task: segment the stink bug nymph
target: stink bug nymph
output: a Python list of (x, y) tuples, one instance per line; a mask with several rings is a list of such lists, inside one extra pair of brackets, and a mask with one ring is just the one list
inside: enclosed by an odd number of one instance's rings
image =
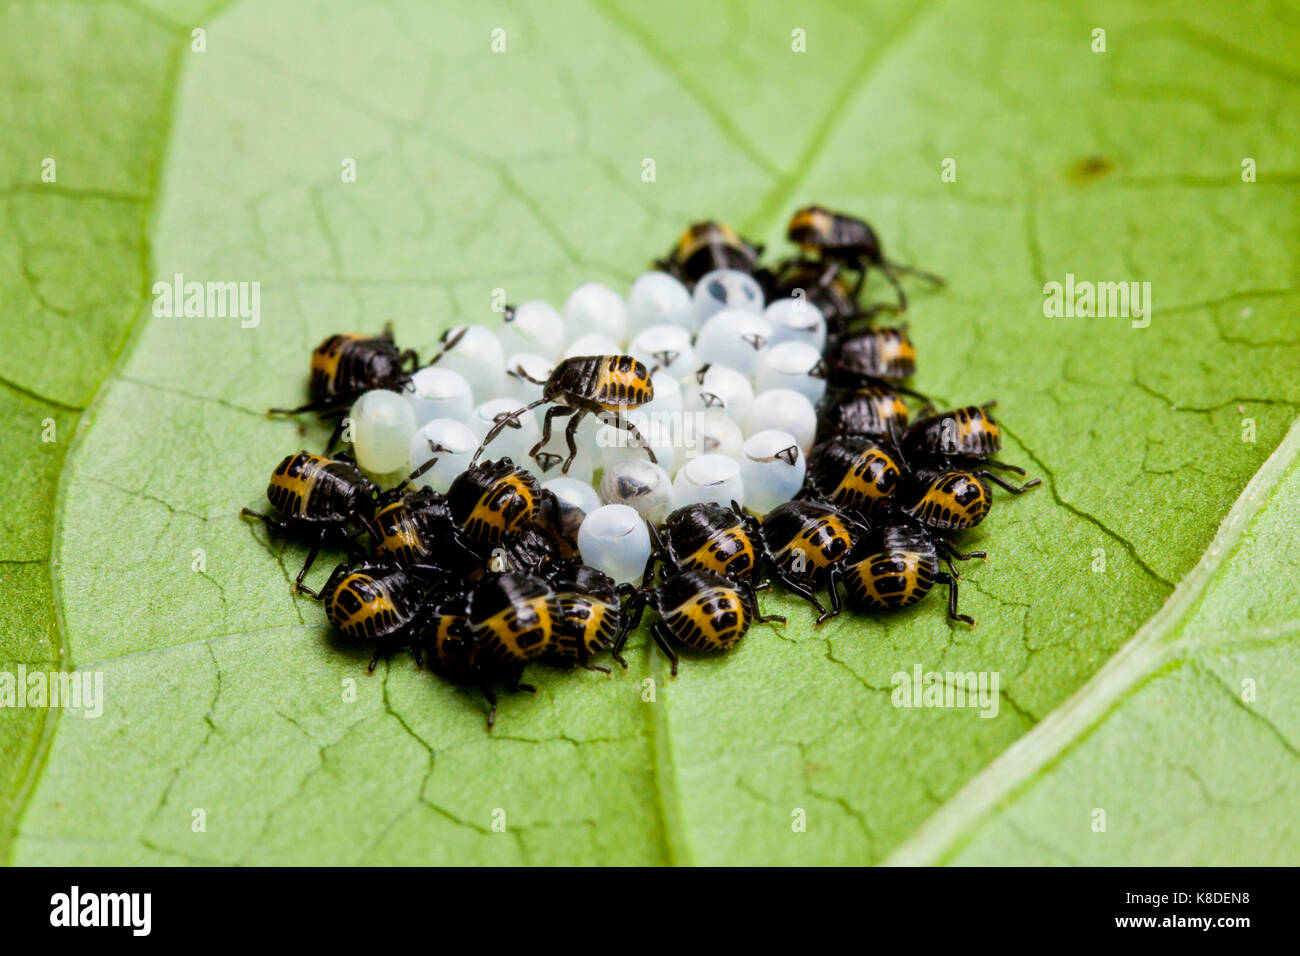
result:
[[(949, 588), (948, 617), (975, 626), (974, 618), (958, 612), (958, 576), (951, 561), (985, 557), (983, 552), (959, 553), (943, 539), (903, 516), (899, 516), (864, 537), (844, 563), (843, 578), (847, 595), (853, 604), (877, 610), (889, 610), (905, 608), (920, 601), (937, 582)], [(939, 570), (940, 558), (948, 565), (949, 572)]]
[(576, 438), (578, 426), (586, 415), (592, 413), (611, 416), (610, 423), (631, 434), (644, 449), (652, 462), (657, 462), (655, 454), (634, 424), (625, 419), (624, 414), (653, 400), (654, 388), (649, 370), (643, 363), (628, 355), (576, 356), (563, 360), (555, 367), (547, 381), (541, 398), (512, 412), (502, 415), (486, 434), (472, 461), (476, 461), (483, 451), (505, 427), (518, 427), (518, 417), (543, 404), (551, 404), (544, 417), (541, 438), (528, 454), (537, 460), (539, 450), (549, 442), (554, 418), (571, 416), (565, 434), (569, 454), (562, 467), (562, 472), (566, 474), (578, 452)]
[[(317, 346), (310, 357), (309, 402), (292, 409), (272, 408), (268, 413), (287, 415), (316, 411), (327, 417), (344, 413), (362, 393), (376, 389), (403, 391), (419, 362), (416, 351), (399, 349), (395, 343), (391, 327), (387, 325), (378, 336), (351, 333), (330, 335)], [(342, 430), (337, 426), (330, 446)]]
[(294, 586), (298, 589), (321, 548), (329, 546), (351, 548), (357, 532), (364, 530), (375, 534), (371, 520), (379, 492), (375, 483), (361, 473), (349, 456), (324, 457), (301, 451), (282, 460), (272, 474), (266, 493), (279, 518), (243, 508), (240, 515), (261, 520), (270, 531), (280, 533), (307, 544), (310, 550)]
[[(768, 514), (761, 525), (765, 554), (782, 584), (809, 603), (820, 613), (816, 623), (820, 624), (839, 613), (840, 601), (836, 583), (844, 560), (865, 530), (856, 520), (825, 503), (805, 500), (794, 500), (779, 506)], [(815, 589), (823, 583), (829, 588), (832, 609), (827, 610), (815, 596)]]
[(636, 600), (631, 623), (614, 649), (613, 658), (626, 668), (627, 664), (621, 653), (627, 634), (639, 624), (641, 613), (648, 604), (661, 618), (650, 627), (651, 637), (669, 659), (673, 676), (678, 673), (678, 656), (672, 645), (675, 641), (700, 652), (721, 653), (734, 649), (754, 623), (785, 623), (784, 617), (759, 614), (750, 590), (734, 580), (700, 570), (676, 572), (658, 587), (642, 589)]
[(856, 301), (868, 269), (873, 267), (881, 271), (896, 292), (899, 311), (907, 310), (907, 297), (897, 277), (904, 274), (914, 275), (936, 286), (943, 286), (942, 277), (902, 264), (886, 260), (878, 235), (868, 223), (858, 218), (813, 205), (799, 210), (791, 217), (787, 227), (788, 238), (808, 254), (816, 254), (834, 274), (842, 266), (858, 272), (858, 280), (851, 294)]
[(758, 269), (758, 262), (763, 250), (762, 245), (755, 245), (742, 238), (729, 226), (713, 221), (702, 221), (692, 225), (685, 230), (667, 256), (654, 263), (657, 268), (674, 276), (690, 290), (707, 273), (720, 269), (730, 269), (752, 274)]
[(974, 528), (985, 518), (991, 506), (991, 492), (984, 478), (975, 473), (920, 468), (913, 470), (900, 497), (901, 510), (914, 518), (927, 529), (947, 533)]
[(833, 387), (855, 389), (871, 386), (883, 386), (893, 391), (929, 401), (924, 394), (902, 386), (901, 382), (914, 374), (916, 369), (916, 351), (904, 326), (873, 329), (850, 336), (835, 336), (829, 341), (826, 354), (828, 384)]
[(818, 405), (818, 425), (816, 439), (819, 443), (835, 436), (861, 436), (879, 439), (884, 438), (896, 440), (908, 426), (910, 414), (907, 407), (894, 391), (878, 385), (868, 385), (848, 390), (833, 389)]
[(821, 264), (800, 258), (787, 259), (778, 265), (770, 282), (769, 299), (802, 298), (820, 311), (826, 320), (828, 328), (833, 334), (843, 334), (854, 322), (868, 319), (880, 312), (893, 309), (885, 305), (874, 305), (865, 310), (860, 308), (853, 292), (842, 276), (836, 274)]
[(380, 655), (401, 647), (414, 644), (414, 637), (427, 611), (423, 591), (416, 580), (395, 564), (368, 561), (355, 565), (339, 564), (318, 593), (302, 585), (301, 590), (323, 601), (329, 622), (349, 640), (374, 644), (375, 650), (368, 669), (373, 671)]
[(374, 515), (373, 526), (378, 535), (374, 543), (378, 555), (393, 561), (411, 573), (430, 580), (443, 580), (447, 575), (464, 576), (471, 565), (477, 562), (478, 555), (460, 545), (454, 532), (452, 514), (445, 498), (432, 489), (424, 488), (408, 491), (404, 484), (381, 495), (378, 509)]
[(1019, 494), (1041, 484), (1041, 480), (1036, 478), (1019, 487), (986, 470), (992, 467), (1025, 476), (1024, 468), (993, 459), (1002, 448), (1001, 429), (990, 413), (997, 403), (990, 401), (981, 406), (970, 406), (925, 417), (912, 424), (902, 436), (900, 449), (907, 462), (913, 466), (928, 465), (936, 468), (965, 471), (991, 482), (1014, 494)]
[(447, 493), (446, 507), (451, 516), (453, 537), (460, 546), (486, 560), (489, 553), (499, 546), (509, 550), (524, 531), (535, 526), (540, 502), (547, 496), (530, 473), (514, 465), (508, 457), (474, 464), (454, 480)]
[[(485, 640), (500, 628), (508, 629), (499, 616), (494, 623), (484, 623), (493, 620), (488, 608), (502, 603), (502, 590), (496, 578), (485, 580), (467, 594), (453, 598), (431, 607), (424, 631), (424, 646), (432, 670), (453, 683), (460, 685), (477, 686), (488, 703), (487, 729), (492, 730), (497, 712), (497, 698), (492, 685), (505, 684), (510, 690), (532, 692), (533, 687), (520, 683), (525, 662), (512, 655), (485, 653)], [(479, 619), (477, 626), (471, 622), (472, 608), (477, 600)]]
[(546, 578), (558, 599), (560, 610), (552, 645), (546, 656), (547, 662), (566, 667), (578, 666), (608, 673), (608, 668), (590, 662), (596, 654), (611, 649), (621, 639), (629, 621), (624, 611), (624, 598), (636, 591), (631, 585), (617, 586), (612, 578), (597, 569), (581, 564), (569, 562), (556, 566)]
[(806, 479), (806, 487), (815, 497), (838, 507), (869, 514), (879, 505), (892, 497), (902, 483), (903, 472), (890, 449), (873, 439), (857, 436), (834, 438), (816, 447), (811, 458)]
[(553, 648), (555, 631), (561, 612), (556, 595), (544, 580), (525, 573), (508, 572), (488, 576), (468, 596), (467, 626), (477, 646), (477, 654), (510, 673), (520, 673), (528, 662), (540, 658)]
[(659, 539), (659, 556), (664, 562), (664, 577), (679, 570), (701, 570), (749, 584), (754, 583), (760, 568), (761, 546), (761, 533), (758, 521), (743, 511), (735, 501), (730, 508), (712, 502), (692, 504), (678, 509), (669, 514), (663, 525), (662, 534), (656, 529), (655, 537)]

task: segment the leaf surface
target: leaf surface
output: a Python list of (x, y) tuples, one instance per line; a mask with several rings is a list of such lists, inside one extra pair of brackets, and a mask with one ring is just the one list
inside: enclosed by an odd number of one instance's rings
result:
[[(1127, 644), (1206, 555), (1222, 519), (1292, 425), (1298, 402), (1295, 264), (1298, 255), (1296, 15), (1269, 4), (1243, 11), (1101, 4), (1087, 14), (1026, 3), (811, 5), (792, 15), (777, 4), (320, 5), (298, 1), (181, 14), (75, 4), (9, 7), (84, 86), (45, 93), (77, 107), (6, 127), (3, 205), (16, 227), (0, 244), (7, 306), (42, 329), (0, 356), (1, 399), (16, 410), (10, 498), (26, 504), (6, 518), (5, 656), (105, 674), (104, 715), (4, 713), (1, 791), (14, 821), (7, 853), (13, 863), (243, 862), (864, 863), (888, 857), (1025, 860), (1104, 853), (1083, 816), (1056, 816), (1052, 787), (1079, 786), (1077, 805), (1113, 806), (1135, 840), (1122, 851), (1152, 862), (1210, 858), (1234, 839), (1229, 814), (1206, 816), (1206, 837), (1182, 851), (1145, 816), (1155, 796), (1106, 788), (1108, 752), (1085, 759), (1087, 779), (1009, 760)], [(364, 658), (328, 637), (319, 608), (288, 593), (302, 554), (238, 520), (285, 452), (322, 443), (324, 430), (263, 415), (301, 395), (308, 349), (330, 332), (395, 323), (400, 340), (426, 351), (450, 323), (492, 321), (492, 291), (559, 302), (581, 280), (625, 285), (691, 221), (712, 214), (781, 250), (787, 213), (813, 200), (867, 214), (897, 257), (947, 276), (942, 293), (917, 292), (910, 318), (921, 361), (917, 385), (951, 403), (999, 399), (1009, 459), (1044, 477), (1046, 489), (1000, 503), (970, 543), (992, 557), (962, 576), (962, 603), (979, 627), (949, 627), (937, 597), (892, 618), (849, 615), (816, 629), (803, 604), (765, 597), (791, 624), (760, 627), (728, 658), (688, 660), (679, 679), (639, 650), (626, 676), (534, 674), (538, 696), (505, 698), (496, 733), (484, 734), (481, 702), (397, 658), (368, 678)], [(1177, 654), (1189, 718), (1142, 707), (1075, 745), (1083, 760), (1100, 739), (1140, 740), (1174, 765), (1196, 748), (1196, 714), (1245, 734), (1281, 789), (1160, 776), (1160, 803), (1191, 820), (1214, 800), (1251, 804), (1260, 828), (1282, 818), (1295, 765), (1293, 728), (1277, 695), (1243, 711), (1224, 688), (1244, 675), (1230, 661)], [(259, 281), (261, 322), (154, 317), (148, 289), (179, 274), (201, 281)], [(999, 713), (893, 707), (892, 674), (923, 670), (999, 672)], [(1045, 318), (1044, 282), (1150, 281), (1153, 320)], [(68, 457), (48, 458), (35, 438), (47, 406), (80, 429)], [(1235, 552), (1218, 573), (1239, 573), (1261, 601), (1263, 559)], [(1271, 507), (1277, 556), (1295, 567), (1294, 520)], [(37, 179), (44, 150), (63, 156), (57, 195)], [(1226, 599), (1208, 635), (1246, 628)], [(1260, 627), (1300, 619), (1287, 591)], [(1296, 834), (1278, 824), (1277, 858), (1297, 859)], [(190, 52), (191, 25), (207, 29), (207, 52)], [(928, 836), (943, 819), (960, 819), (949, 840)], [(1258, 182), (1241, 182), (1242, 157), (1258, 161)], [(967, 792), (994, 774), (986, 807)], [(1107, 29), (1108, 53), (1091, 52), (1094, 27)], [(1286, 484), (1263, 483), (1259, 493), (1285, 503)], [(491, 53), (493, 29), (506, 29), (507, 52)], [(806, 30), (807, 53), (791, 52), (793, 29)], [(956, 159), (957, 181), (940, 180), (944, 158)], [(356, 160), (357, 182), (340, 180), (343, 160)]]

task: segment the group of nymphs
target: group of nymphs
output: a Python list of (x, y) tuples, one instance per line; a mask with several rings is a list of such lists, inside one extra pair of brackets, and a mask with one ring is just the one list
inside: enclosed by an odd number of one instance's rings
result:
[[(344, 637), (383, 655), (406, 647), (447, 680), (481, 689), (489, 704), (488, 727), (496, 720), (496, 688), (533, 690), (520, 680), (529, 662), (608, 672), (597, 660), (605, 651), (626, 668), (622, 650), (648, 606), (656, 615), (649, 634), (678, 672), (678, 644), (700, 652), (725, 652), (737, 646), (753, 623), (785, 620), (760, 614), (756, 592), (775, 581), (814, 606), (818, 624), (840, 613), (841, 587), (851, 606), (874, 611), (901, 609), (920, 601), (937, 582), (948, 587), (948, 617), (973, 627), (974, 619), (958, 612), (958, 574), (953, 563), (985, 555), (958, 549), (955, 536), (978, 525), (990, 511), (993, 484), (1016, 495), (1040, 483), (1013, 484), (997, 472), (1025, 472), (996, 459), (1002, 436), (987, 404), (937, 412), (924, 395), (906, 386), (917, 358), (904, 326), (877, 326), (877, 315), (904, 313), (908, 302), (899, 278), (910, 275), (941, 286), (941, 278), (886, 259), (875, 230), (861, 219), (810, 205), (789, 220), (788, 236), (800, 252), (769, 267), (761, 263), (762, 249), (716, 221), (694, 223), (656, 266), (691, 288), (710, 270), (733, 269), (750, 274), (772, 298), (801, 296), (822, 311), (829, 331), (823, 360), (828, 389), (818, 408), (818, 431), (801, 494), (758, 519), (738, 505), (696, 504), (677, 509), (651, 531), (653, 550), (640, 583), (619, 583), (581, 561), (572, 514), (529, 473), (506, 458), (477, 460), (442, 493), (405, 482), (384, 491), (346, 454), (293, 453), (276, 467), (266, 492), (274, 513), (242, 512), (310, 548), (294, 588), (324, 602), (329, 621)], [(341, 418), (359, 394), (375, 388), (401, 390), (420, 364), (415, 352), (399, 349), (389, 328), (380, 333), (332, 335), (311, 354), (310, 403), (287, 411)], [(543, 387), (543, 402), (616, 417), (653, 397), (649, 369), (630, 356), (589, 356), (561, 360)], [(317, 591), (302, 582), (322, 548), (347, 555)], [(877, 271), (896, 292), (896, 302), (860, 305), (864, 279)], [(914, 421), (904, 396), (923, 406)]]

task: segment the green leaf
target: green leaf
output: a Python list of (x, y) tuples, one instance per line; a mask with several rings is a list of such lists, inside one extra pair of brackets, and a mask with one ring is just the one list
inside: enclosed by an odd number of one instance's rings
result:
[[(105, 676), (104, 715), (0, 710), (0, 855), (14, 863), (320, 862), (857, 863), (885, 860), (1237, 860), (1259, 832), (1280, 862), (1300, 856), (1294, 824), (1295, 716), (1283, 699), (1297, 594), (1272, 585), (1297, 563), (1291, 438), (1249, 486), (1259, 497), (1215, 545), (1216, 528), (1291, 427), (1300, 395), (1295, 373), (1297, 222), (1295, 19), (1276, 7), (1139, 12), (1114, 2), (1079, 12), (1024, 2), (803, 6), (598, 3), (322, 6), (301, 1), (176, 12), (79, 3), (5, 6), (0, 198), (11, 227), (0, 238), (0, 296), (23, 329), (0, 354), (7, 471), (0, 657)], [(492, 320), (492, 292), (557, 301), (586, 278), (624, 286), (694, 218), (723, 217), (780, 251), (787, 213), (813, 199), (868, 215), (896, 257), (943, 273), (948, 288), (913, 299), (921, 387), (953, 403), (999, 398), (1008, 458), (1044, 476), (1046, 489), (1000, 503), (970, 543), (992, 557), (962, 576), (962, 607), (980, 620), (974, 631), (949, 626), (936, 598), (894, 617), (847, 615), (818, 629), (801, 603), (765, 597), (791, 624), (759, 627), (726, 659), (687, 661), (679, 679), (639, 650), (627, 675), (531, 673), (539, 694), (504, 698), (496, 732), (485, 734), (481, 702), (398, 659), (367, 677), (363, 657), (328, 636), (319, 607), (288, 592), (302, 553), (239, 521), (283, 453), (324, 441), (318, 425), (268, 420), (263, 410), (301, 396), (307, 351), (327, 333), (395, 322), (401, 340), (426, 350), (450, 323)], [(261, 283), (260, 322), (153, 317), (149, 289), (174, 277)], [(1152, 282), (1153, 320), (1044, 318), (1043, 283), (1078, 279)], [(999, 673), (999, 714), (892, 706), (892, 675), (913, 669)], [(1241, 678), (1259, 673), (1257, 703), (1235, 702)], [(58, 183), (40, 182), (42, 157), (58, 158)], [(1107, 836), (1089, 829), (1095, 807), (1108, 811)], [(45, 417), (58, 423), (59, 443), (39, 442)], [(1244, 157), (1258, 162), (1258, 182), (1241, 181)], [(492, 29), (506, 29), (507, 52), (491, 52)], [(1107, 30), (1107, 53), (1091, 51), (1094, 28)], [(807, 53), (791, 52), (793, 29), (806, 31)], [(206, 52), (191, 52), (193, 27), (206, 31)], [(940, 179), (944, 158), (956, 159), (957, 182)], [(16, 52), (40, 36), (39, 58)]]
[(1300, 521), (1300, 424), (1296, 425), (1231, 510), (1203, 559), (1139, 633), (1071, 699), (1000, 756), (891, 856), (894, 863), (996, 864), (1007, 861), (1052, 865), (1237, 864), (1247, 847), (1252, 863), (1293, 863), (1300, 834), (1293, 810), (1300, 795), (1300, 716), (1292, 689), (1300, 674), (1299, 562), (1294, 540)]
[[(164, 148), (177, 67), (175, 30), (162, 30), (147, 16), (114, 7), (18, 3), (0, 9), (0, 85), (0, 223), (0, 310), (5, 316), (5, 347), (0, 350), (0, 417), (8, 426), (0, 437), (0, 493), (7, 504), (0, 521), (0, 656), (7, 673), (18, 663), (43, 671), (72, 665), (67, 645), (61, 638), (55, 596), (59, 584), (57, 550), (53, 544), (60, 476), (79, 418), (123, 350), (148, 282), (149, 215)], [(48, 710), (0, 708), (0, 854), (3, 858), (56, 719)], [(133, 36), (130, 45), (103, 41), (112, 36)], [(51, 159), (53, 181), (41, 178)]]

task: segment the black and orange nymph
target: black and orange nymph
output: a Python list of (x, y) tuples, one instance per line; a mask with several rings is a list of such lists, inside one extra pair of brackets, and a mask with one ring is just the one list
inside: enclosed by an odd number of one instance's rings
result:
[(752, 589), (732, 579), (701, 570), (675, 572), (657, 587), (642, 589), (635, 600), (630, 623), (614, 649), (613, 658), (626, 668), (627, 664), (621, 653), (628, 633), (639, 625), (642, 612), (647, 605), (658, 614), (659, 619), (649, 628), (652, 639), (670, 661), (672, 674), (677, 675), (679, 659), (673, 645), (679, 643), (697, 651), (708, 653), (724, 653), (736, 647), (754, 623), (784, 623), (784, 617), (761, 615), (754, 601)]
[(907, 428), (910, 416), (907, 406), (892, 389), (882, 385), (867, 384), (847, 389), (831, 389), (817, 406), (818, 422), (816, 441), (820, 443), (832, 437), (862, 436), (871, 438), (896, 440)]
[[(437, 512), (430, 517), (434, 527), (445, 530), (440, 539), (474, 556), (484, 565), (498, 548), (519, 565), (530, 566), (534, 563), (528, 559), (538, 543), (527, 541), (531, 533), (548, 538), (551, 534), (542, 520), (554, 499), (542, 490), (531, 473), (516, 466), (508, 457), (473, 464), (453, 481), (445, 497), (437, 505)], [(411, 479), (417, 478), (432, 462), (412, 473)], [(443, 512), (450, 520), (444, 526), (440, 519)], [(548, 558), (553, 550), (544, 546)], [(528, 550), (521, 550), (521, 545), (529, 545)]]
[(478, 551), (463, 544), (446, 498), (430, 488), (407, 490), (405, 484), (381, 495), (372, 523), (376, 536), (374, 543), (376, 556), (399, 565), (412, 574), (429, 581), (444, 584), (450, 579), (468, 578), (483, 561)]
[[(478, 687), (488, 704), (487, 729), (491, 730), (495, 722), (497, 709), (496, 685), (505, 685), (511, 690), (532, 692), (533, 688), (520, 682), (523, 668), (516, 663), (506, 663), (482, 653), (482, 630), (472, 630), (470, 624), (470, 604), (478, 588), (432, 604), (423, 628), (422, 649), (432, 671), (453, 684)], [(495, 589), (495, 585), (484, 581), (480, 586)]]
[(268, 515), (243, 508), (240, 515), (261, 520), (270, 531), (295, 539), (309, 547), (308, 556), (295, 582), (295, 588), (300, 588), (304, 577), (322, 547), (355, 548), (356, 538), (363, 531), (375, 536), (372, 519), (380, 492), (377, 485), (361, 473), (349, 455), (342, 454), (329, 458), (302, 451), (283, 459), (275, 469), (268, 484), (266, 495), (276, 514)]
[(558, 598), (560, 614), (554, 630), (554, 639), (545, 657), (546, 662), (563, 667), (581, 666), (589, 670), (608, 671), (604, 666), (590, 663), (597, 654), (612, 649), (621, 639), (630, 622), (624, 607), (625, 601), (637, 592), (631, 584), (618, 585), (603, 571), (575, 562), (564, 562), (552, 568), (545, 579)]
[[(824, 502), (798, 499), (777, 506), (763, 519), (762, 528), (765, 557), (774, 570), (775, 576), (785, 587), (812, 605), (819, 612), (818, 625), (840, 612), (840, 600), (836, 584), (844, 560), (866, 530), (856, 518)], [(828, 611), (816, 597), (815, 590), (823, 584), (828, 588), (832, 608)]]
[(907, 297), (898, 279), (899, 275), (914, 275), (936, 286), (943, 286), (944, 280), (939, 276), (886, 259), (881, 242), (875, 230), (864, 220), (815, 205), (799, 209), (787, 224), (787, 237), (807, 255), (814, 256), (833, 278), (843, 267), (859, 274), (850, 296), (856, 302), (868, 271), (874, 268), (880, 272), (896, 291), (899, 312), (907, 309)]
[(661, 529), (651, 529), (658, 543), (658, 556), (664, 563), (663, 571), (665, 577), (680, 570), (702, 570), (749, 585), (756, 582), (762, 556), (761, 528), (758, 520), (746, 512), (735, 502), (729, 507), (710, 502), (688, 505), (669, 513)]
[(329, 623), (348, 640), (375, 648), (369, 667), (373, 670), (380, 656), (402, 647), (412, 647), (418, 659), (418, 651), (415, 647), (419, 631), (431, 609), (425, 598), (425, 591), (417, 580), (396, 564), (370, 560), (355, 564), (341, 564), (336, 567), (318, 593), (302, 585), (301, 590), (323, 601)]
[(1001, 429), (990, 413), (996, 402), (990, 401), (981, 406), (969, 406), (928, 416), (914, 422), (903, 434), (900, 444), (900, 451), (913, 471), (926, 467), (932, 474), (936, 471), (962, 471), (993, 483), (1015, 495), (1040, 485), (1041, 481), (1035, 478), (1019, 486), (1009, 483), (987, 469), (996, 468), (1024, 476), (1024, 468), (994, 459), (1002, 447)]
[(544, 416), (541, 438), (528, 453), (547, 472), (554, 462), (542, 462), (539, 450), (549, 442), (554, 419), (569, 416), (565, 434), (569, 454), (563, 463), (561, 471), (567, 473), (577, 453), (576, 434), (581, 421), (589, 414), (598, 414), (617, 427), (628, 432), (646, 452), (652, 462), (657, 462), (655, 454), (634, 424), (626, 419), (625, 413), (648, 403), (655, 397), (650, 372), (643, 363), (629, 355), (574, 356), (563, 360), (554, 368), (545, 385), (541, 398), (512, 412), (503, 414), (487, 432), (472, 461), (476, 460), (505, 427), (517, 427), (520, 416), (544, 404), (551, 405)]
[(479, 656), (499, 668), (521, 670), (528, 662), (539, 659), (552, 649), (561, 613), (557, 595), (543, 579), (523, 572), (507, 572), (488, 576), (469, 593), (467, 626), (477, 646)]
[(848, 336), (831, 336), (824, 353), (829, 387), (840, 389), (860, 389), (870, 387), (880, 387), (928, 401), (924, 394), (903, 386), (902, 382), (916, 373), (917, 353), (905, 326), (872, 329)]
[[(958, 575), (951, 562), (985, 557), (983, 552), (960, 553), (942, 537), (904, 514), (897, 514), (863, 536), (843, 563), (842, 576), (848, 600), (855, 606), (873, 610), (897, 610), (916, 604), (938, 583), (948, 586), (948, 617), (974, 626), (974, 618), (958, 612)], [(947, 572), (940, 569), (941, 560), (948, 566)]]
[(675, 277), (690, 290), (705, 274), (718, 269), (729, 269), (751, 274), (756, 273), (763, 247), (749, 242), (737, 234), (730, 226), (714, 221), (702, 221), (692, 225), (685, 230), (667, 256), (654, 263), (656, 267)]
[(958, 471), (944, 471), (923, 467), (911, 471), (897, 502), (900, 510), (931, 531), (948, 534), (973, 528), (981, 522), (990, 510), (992, 498), (987, 481), (977, 473)]
[(899, 466), (897, 453), (882, 442), (863, 436), (852, 435), (835, 437), (815, 447), (808, 465), (804, 488), (810, 496), (837, 507), (869, 515), (879, 506), (893, 497), (903, 483), (903, 469)]
[(415, 351), (398, 349), (390, 326), (386, 326), (378, 335), (343, 333), (329, 336), (314, 349), (310, 356), (309, 402), (295, 408), (272, 408), (269, 413), (289, 415), (307, 412), (319, 412), (325, 417), (343, 414), (362, 393), (376, 389), (402, 391), (420, 362)]
[(831, 334), (843, 334), (854, 323), (868, 319), (889, 307), (874, 306), (865, 311), (860, 309), (851, 288), (842, 275), (834, 274), (819, 263), (800, 258), (792, 258), (779, 263), (771, 273), (762, 275), (768, 282), (766, 293), (769, 301), (791, 298), (800, 298), (816, 307), (821, 313)]

